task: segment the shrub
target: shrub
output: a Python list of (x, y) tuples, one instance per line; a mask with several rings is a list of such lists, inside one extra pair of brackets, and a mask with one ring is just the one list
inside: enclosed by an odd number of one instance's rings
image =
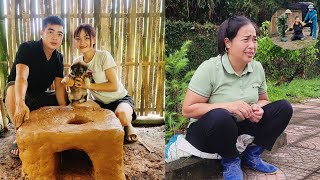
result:
[(218, 54), (217, 47), (217, 39), (216, 41), (217, 36), (216, 31), (217, 33), (217, 26), (210, 24), (206, 24), (202, 25), (195, 23), (186, 22), (178, 21), (171, 21), (167, 20), (166, 23), (166, 35), (165, 39), (166, 47), (166, 55), (168, 56), (173, 53), (177, 50), (179, 50), (183, 43), (188, 40), (191, 40), (192, 42), (188, 49), (187, 56), (190, 61), (188, 66), (186, 67), (186, 71), (190, 70), (195, 69), (204, 61)]
[(183, 117), (182, 112), (182, 104), (188, 84), (194, 72), (194, 71), (185, 72), (186, 67), (187, 68), (189, 60), (188, 61), (187, 54), (188, 48), (192, 41), (186, 41), (181, 48), (180, 51), (176, 51), (175, 53), (169, 55), (169, 57), (166, 57), (166, 78), (165, 82), (166, 88), (165, 107), (166, 111), (165, 115), (166, 127), (166, 141), (174, 134), (179, 130), (183, 129), (187, 123), (186, 118)]
[[(318, 60), (318, 56), (317, 55), (319, 51), (315, 46), (315, 44), (311, 45), (306, 48), (296, 50), (292, 50), (284, 49), (274, 44), (269, 37), (260, 37), (258, 40), (258, 50), (256, 56), (256, 60), (260, 61), (264, 67), (267, 77), (277, 81), (281, 84), (281, 81), (289, 83), (295, 77), (299, 75), (303, 75), (306, 71), (313, 71)], [(319, 70), (318, 73), (319, 76)]]

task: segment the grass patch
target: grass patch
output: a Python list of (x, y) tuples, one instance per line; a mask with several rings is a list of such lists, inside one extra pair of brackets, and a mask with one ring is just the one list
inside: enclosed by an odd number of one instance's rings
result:
[(270, 100), (270, 101), (274, 101), (282, 99), (286, 99), (292, 103), (300, 103), (307, 99), (314, 98), (320, 98), (320, 77), (312, 79), (294, 79), (290, 84), (286, 85), (284, 84), (277, 87), (273, 85), (277, 82), (273, 81), (270, 81), (267, 83), (268, 87), (268, 93)]

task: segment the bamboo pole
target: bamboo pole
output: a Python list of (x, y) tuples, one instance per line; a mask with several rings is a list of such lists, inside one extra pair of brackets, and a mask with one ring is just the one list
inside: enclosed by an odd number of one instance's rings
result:
[(44, 2), (45, 7), (45, 11), (44, 12), (45, 16), (49, 16), (51, 13), (52, 6), (51, 5), (50, 0), (45, 0), (45, 4)]
[(70, 17), (73, 13), (73, 8), (72, 3), (71, 1), (67, 1), (66, 6), (67, 11), (66, 14), (66, 26), (67, 24), (66, 31), (67, 32), (66, 39), (66, 53), (65, 58), (67, 58), (69, 62), (72, 60), (71, 54), (71, 50), (73, 42), (73, 34), (70, 29), (71, 29), (72, 26), (71, 23), (74, 19)]
[[(156, 110), (156, 112), (159, 112), (161, 117), (162, 115), (163, 117), (164, 107), (164, 89), (165, 71), (164, 50), (165, 29), (165, 16), (164, 14), (165, 0), (160, 0), (162, 1), (162, 5), (160, 9), (161, 16), (160, 23), (160, 35), (158, 52), (159, 64), (158, 68), (160, 69), (158, 71), (159, 73), (157, 77), (158, 77), (158, 82), (157, 93), (158, 93), (157, 97), (159, 97), (157, 101)], [(161, 62), (161, 67), (160, 65)]]
[(35, 40), (36, 38), (36, 27), (34, 27), (34, 25), (36, 22), (35, 18), (36, 12), (36, 6), (35, 1), (30, 1), (30, 15), (31, 13), (30, 22), (31, 22), (30, 26), (31, 32), (30, 34), (32, 38), (31, 39)]
[(110, 34), (111, 38), (111, 53), (113, 56), (114, 58), (115, 56), (115, 25), (116, 21), (115, 20), (116, 9), (115, 7), (117, 0), (112, 0), (111, 19), (111, 36)]
[[(142, 74), (143, 50), (143, 17), (139, 17), (138, 19), (137, 17), (137, 27), (136, 25), (137, 30), (137, 34), (136, 43), (138, 48), (137, 49), (136, 57), (135, 60), (136, 64), (138, 64), (139, 65), (135, 66), (135, 74), (134, 74), (137, 86), (136, 86), (134, 95), (135, 103), (136, 105), (140, 105), (139, 106), (136, 108), (140, 110), (137, 111), (139, 115), (143, 115), (143, 106), (141, 106), (141, 105), (143, 102), (141, 90), (142, 86)], [(143, 12), (143, 4), (144, 0), (138, 0), (137, 3), (138, 4), (137, 7), (136, 11), (140, 13), (141, 12)]]
[[(15, 33), (10, 34), (9, 32), (7, 33), (8, 35), (8, 62), (9, 72), (13, 62), (13, 58), (15, 50), (16, 49), (15, 44), (16, 40), (15, 39)], [(9, 7), (7, 9), (7, 14), (11, 16), (13, 18), (8, 19), (8, 31), (12, 30), (15, 29), (15, 28), (14, 7), (15, 2), (9, 1), (8, 3)]]
[(102, 11), (101, 10), (101, 1), (94, 1), (94, 15), (95, 23), (95, 27), (97, 34), (97, 38), (96, 36), (97, 41), (96, 42), (96, 46), (101, 47), (101, 41), (98, 41), (99, 38), (100, 40), (103, 35), (101, 29), (101, 20), (100, 15)]
[(4, 5), (2, 1), (0, 4), (0, 70), (1, 68), (0, 75), (0, 105), (1, 119), (2, 117), (1, 123), (2, 127), (6, 130), (8, 130), (8, 122), (6, 116), (3, 100), (3, 94), (5, 86), (6, 82), (5, 84), (8, 75), (7, 56), (7, 48), (6, 35), (5, 28), (4, 9)]
[[(86, 0), (82, 0), (81, 7), (81, 23), (78, 24), (85, 23), (86, 21), (85, 17), (87, 6)], [(80, 3), (78, 5), (80, 8)], [(80, 11), (79, 12), (80, 14)]]
[[(154, 76), (154, 83), (155, 83), (153, 87), (154, 96), (158, 98), (155, 98), (154, 106), (156, 109), (155, 113), (158, 114), (160, 113), (159, 109), (157, 108), (159, 103), (163, 97), (159, 93), (158, 88), (161, 82), (159, 80), (159, 76), (163, 75), (162, 74), (160, 66), (161, 68), (161, 66), (159, 62), (161, 62), (158, 51), (161, 50), (160, 47), (161, 29), (160, 31), (161, 25), (161, 18), (160, 14), (161, 10), (161, 0), (157, 0), (156, 5), (156, 10), (158, 14), (159, 12), (159, 16), (156, 17), (156, 23), (155, 21), (156, 26), (154, 30), (156, 35), (155, 37), (155, 41), (154, 52), (153, 51), (155, 61), (158, 64), (153, 68), (155, 69)], [(163, 87), (163, 84), (162, 85)]]
[(61, 51), (64, 56), (64, 62), (69, 63), (68, 60), (65, 55), (66, 55), (66, 42), (67, 44), (66, 40), (67, 32), (66, 27), (67, 29), (66, 24), (66, 20), (67, 22), (66, 16), (66, 12), (64, 10), (66, 7), (66, 0), (61, 0), (60, 2), (60, 6), (58, 6), (58, 14), (60, 11), (60, 16), (64, 21), (65, 25), (64, 26), (64, 35), (63, 42), (61, 47)]
[[(121, 13), (120, 10), (120, 0), (118, 0), (116, 6), (116, 18), (115, 23), (116, 21), (115, 28), (115, 59), (117, 64), (117, 70), (118, 74), (119, 74), (122, 67), (121, 66), (122, 59), (121, 58), (121, 39), (122, 41), (121, 32), (121, 23), (119, 14)], [(120, 77), (119, 77), (123, 82), (121, 74)]]
[[(20, 23), (20, 18), (18, 17), (21, 17), (21, 12), (18, 11), (19, 9), (18, 7), (22, 7), (21, 6), (21, 0), (15, 0), (15, 19), (16, 29), (15, 29), (17, 37), (16, 42), (17, 45), (20, 45), (21, 43), (21, 36), (20, 32), (21, 28)], [(21, 10), (21, 8), (20, 9)]]
[[(127, 45), (126, 47), (127, 42), (126, 42), (127, 40), (126, 33), (125, 33), (127, 25), (127, 15), (126, 17), (122, 17), (120, 16), (120, 36), (121, 37), (120, 42), (120, 51), (121, 67), (121, 72), (123, 85), (127, 83), (125, 71), (126, 71), (126, 65), (125, 67), (126, 57), (126, 51)], [(125, 0), (121, 1), (120, 2), (120, 11), (119, 15), (122, 14), (127, 14), (126, 10), (127, 6), (127, 1)]]
[[(149, 88), (148, 81), (148, 76), (147, 71), (148, 73), (148, 67), (146, 66), (142, 66), (142, 77), (143, 77), (141, 89), (141, 107), (140, 113), (144, 115), (148, 114), (148, 98), (149, 100), (148, 93), (148, 86)], [(144, 17), (143, 36), (143, 54), (142, 59), (143, 57), (143, 62), (148, 62), (148, 38), (147, 40), (148, 32), (148, 20), (147, 11), (148, 13), (149, 0), (145, 0), (145, 8), (144, 13), (145, 13)]]
[[(154, 68), (156, 67), (155, 60), (155, 56), (153, 52), (155, 44), (155, 30), (156, 26), (155, 19), (157, 17), (149, 17), (149, 24), (150, 24), (148, 29), (149, 33), (148, 42), (149, 40), (148, 47), (148, 62), (150, 62), (150, 65), (148, 66), (149, 82), (148, 93), (149, 91), (148, 108), (152, 108), (154, 106), (156, 97), (154, 95), (154, 90), (153, 88), (155, 84), (154, 78), (152, 77), (155, 77), (154, 72)], [(150, 0), (150, 5), (149, 3), (150, 12), (148, 13), (154, 13), (156, 10), (156, 4), (155, 0)]]
[[(129, 7), (129, 19), (127, 29), (127, 35), (128, 39), (127, 44), (127, 62), (134, 62), (135, 50), (135, 44), (134, 44), (136, 35), (135, 37), (136, 31), (135, 33), (136, 21), (136, 0), (131, 0)], [(133, 81), (133, 66), (128, 66), (127, 71), (127, 86), (128, 94), (132, 95), (133, 93), (133, 85), (135, 84)]]
[[(29, 41), (33, 40), (31, 30), (32, 32), (32, 18), (30, 15), (29, 18), (25, 18), (24, 20), (25, 24), (24, 22), (25, 28), (24, 27), (25, 36), (25, 41)], [(26, 2), (26, 6), (23, 9), (23, 15), (27, 15), (31, 14), (30, 9), (30, 3), (28, 2)]]
[[(103, 0), (102, 3), (102, 7), (103, 7), (101, 15), (101, 33), (104, 33), (99, 37), (101, 37), (100, 40), (101, 45), (100, 47), (101, 49), (105, 49), (112, 53), (111, 46), (111, 32), (112, 26), (110, 25), (112, 21), (111, 16), (111, 11), (108, 10), (111, 9), (112, 5), (112, 4), (111, 0)], [(103, 15), (106, 15), (104, 18)]]

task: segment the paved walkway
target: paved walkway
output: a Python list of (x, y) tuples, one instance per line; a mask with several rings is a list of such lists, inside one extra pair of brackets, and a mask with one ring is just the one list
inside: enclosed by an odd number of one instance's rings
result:
[(278, 173), (274, 175), (262, 175), (252, 170), (246, 169), (244, 171), (246, 179), (251, 180), (271, 180), (275, 179), (280, 180), (284, 179), (289, 180), (320, 180), (320, 99), (312, 99), (314, 100), (309, 100), (303, 104), (293, 104), (294, 112), (293, 116), (285, 132), (287, 133), (288, 145), (279, 149), (276, 153), (267, 153), (264, 157), (265, 160), (277, 166), (279, 169)]

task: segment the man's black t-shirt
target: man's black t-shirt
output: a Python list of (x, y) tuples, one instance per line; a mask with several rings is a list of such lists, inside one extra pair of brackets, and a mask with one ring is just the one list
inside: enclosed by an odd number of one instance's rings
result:
[(43, 48), (42, 40), (37, 41), (32, 41), (26, 42), (21, 44), (16, 55), (15, 60), (9, 75), (8, 82), (15, 81), (16, 75), (16, 64), (24, 64), (29, 67), (28, 85), (27, 92), (33, 95), (38, 95), (46, 91), (47, 88), (52, 84), (55, 77), (59, 77), (63, 78), (63, 57), (61, 53), (56, 50), (52, 53), (52, 55), (49, 61), (46, 58)]

